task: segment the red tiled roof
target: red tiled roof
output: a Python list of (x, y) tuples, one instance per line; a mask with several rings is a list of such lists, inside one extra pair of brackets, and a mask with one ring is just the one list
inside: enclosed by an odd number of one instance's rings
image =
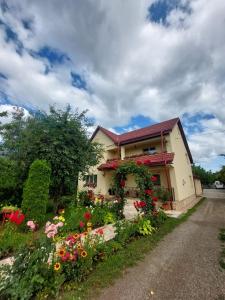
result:
[(133, 161), (137, 163), (138, 164), (143, 164), (149, 166), (158, 166), (167, 164), (172, 163), (172, 162), (174, 158), (174, 153), (161, 153), (157, 154), (151, 155), (146, 155), (129, 158), (122, 160), (112, 160), (105, 162), (107, 163), (102, 164), (97, 168), (100, 170), (112, 170), (116, 169), (119, 165), (128, 161)]
[(104, 133), (118, 146), (136, 142), (144, 140), (152, 137), (156, 137), (161, 135), (161, 133), (166, 134), (172, 131), (172, 130), (176, 124), (178, 125), (185, 145), (188, 154), (190, 159), (191, 163), (193, 163), (193, 161), (190, 150), (188, 146), (186, 138), (179, 118), (175, 118), (170, 120), (169, 120), (156, 124), (129, 132), (118, 135), (100, 126), (97, 127), (91, 138), (91, 140), (93, 139), (99, 130), (100, 130)]
[(166, 133), (170, 132), (177, 123), (179, 120), (179, 118), (176, 118), (156, 124), (146, 127), (129, 132), (118, 135), (100, 126), (97, 127), (91, 138), (92, 140), (97, 133), (99, 129), (100, 130), (108, 136), (115, 144), (119, 144), (121, 145), (141, 140), (146, 139), (150, 137), (157, 136), (161, 134), (161, 132)]

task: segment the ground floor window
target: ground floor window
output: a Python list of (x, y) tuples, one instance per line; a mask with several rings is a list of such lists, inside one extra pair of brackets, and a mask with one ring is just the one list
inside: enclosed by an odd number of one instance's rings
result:
[(91, 175), (86, 175), (84, 176), (85, 186), (96, 187), (97, 185), (97, 175), (95, 174), (89, 174)]

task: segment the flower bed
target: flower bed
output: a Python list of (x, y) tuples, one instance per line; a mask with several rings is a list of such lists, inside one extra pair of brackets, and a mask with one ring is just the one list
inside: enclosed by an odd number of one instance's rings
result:
[[(7, 280), (2, 280), (0, 287), (0, 296), (8, 297), (7, 299), (15, 297), (26, 299), (30, 299), (34, 296), (52, 298), (57, 297), (59, 290), (64, 283), (70, 281), (77, 282), (84, 281), (90, 272), (92, 272), (98, 262), (106, 259), (111, 255), (127, 245), (129, 241), (143, 235), (150, 235), (165, 221), (166, 217), (162, 211), (157, 212), (157, 214), (146, 217), (137, 216), (139, 217), (132, 221), (122, 220), (118, 221), (113, 225), (109, 225), (94, 230), (90, 230), (91, 213), (88, 210), (84, 215), (84, 227), (80, 228), (80, 232), (73, 232), (69, 234), (65, 234), (64, 227), (66, 227), (66, 219), (61, 215), (46, 223), (44, 230), (45, 234), (34, 240), (28, 246), (17, 253), (13, 266), (4, 266), (2, 270), (7, 274)], [(111, 234), (112, 240), (106, 241)], [(108, 238), (107, 235), (108, 227), (110, 228)]]

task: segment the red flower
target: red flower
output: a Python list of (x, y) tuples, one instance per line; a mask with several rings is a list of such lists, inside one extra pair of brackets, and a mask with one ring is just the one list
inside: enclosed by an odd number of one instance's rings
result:
[(25, 217), (24, 213), (23, 215), (19, 210), (16, 211), (11, 213), (8, 218), (10, 219), (8, 220), (12, 223), (16, 223), (15, 224), (19, 225), (24, 221)]
[(158, 198), (156, 197), (152, 197), (152, 200), (155, 202), (159, 201), (158, 200)]
[(136, 201), (135, 200), (134, 205), (136, 209), (145, 207), (146, 206), (146, 202), (142, 201), (138, 201), (140, 202)]
[(153, 191), (149, 189), (147, 190), (145, 190), (145, 194), (149, 195), (150, 197), (152, 195)]
[(103, 229), (101, 228), (97, 230), (96, 229), (96, 233), (102, 235), (104, 234)]
[(91, 213), (89, 212), (85, 212), (84, 215), (84, 217), (87, 221), (91, 219)]
[(125, 187), (125, 180), (123, 178), (120, 182), (120, 185), (122, 188)]
[(151, 179), (152, 182), (155, 182), (159, 179), (155, 176), (152, 176)]
[(141, 160), (137, 160), (136, 163), (138, 165), (142, 165), (142, 161)]
[(146, 206), (146, 202), (142, 201), (140, 201), (139, 204), (140, 207), (142, 208)]
[(114, 163), (111, 163), (111, 168), (113, 169), (117, 169), (118, 165), (116, 162), (112, 162)]
[(79, 226), (82, 228), (86, 225), (81, 221), (80, 220)]

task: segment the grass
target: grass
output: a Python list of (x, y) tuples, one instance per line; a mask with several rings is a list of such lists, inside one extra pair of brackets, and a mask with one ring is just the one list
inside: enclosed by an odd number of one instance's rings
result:
[(224, 229), (220, 229), (219, 236), (217, 237), (221, 240), (222, 244), (221, 246), (222, 248), (220, 255), (219, 263), (221, 267), (221, 268), (225, 269), (225, 244), (224, 246), (225, 240), (225, 229), (223, 228)]
[(88, 299), (96, 297), (102, 288), (108, 287), (110, 285), (118, 278), (123, 274), (126, 268), (134, 266), (138, 261), (143, 259), (146, 254), (156, 247), (160, 240), (173, 230), (177, 226), (182, 223), (186, 221), (191, 214), (195, 212), (197, 208), (201, 205), (205, 198), (202, 198), (196, 205), (178, 219), (168, 218), (158, 231), (151, 236), (143, 237), (136, 239), (131, 242), (124, 248), (120, 250), (115, 254), (111, 256), (106, 260), (98, 264), (93, 272), (89, 276), (86, 281), (79, 284), (69, 283), (64, 285), (64, 289), (60, 295), (58, 299), (68, 300), (83, 299)]

